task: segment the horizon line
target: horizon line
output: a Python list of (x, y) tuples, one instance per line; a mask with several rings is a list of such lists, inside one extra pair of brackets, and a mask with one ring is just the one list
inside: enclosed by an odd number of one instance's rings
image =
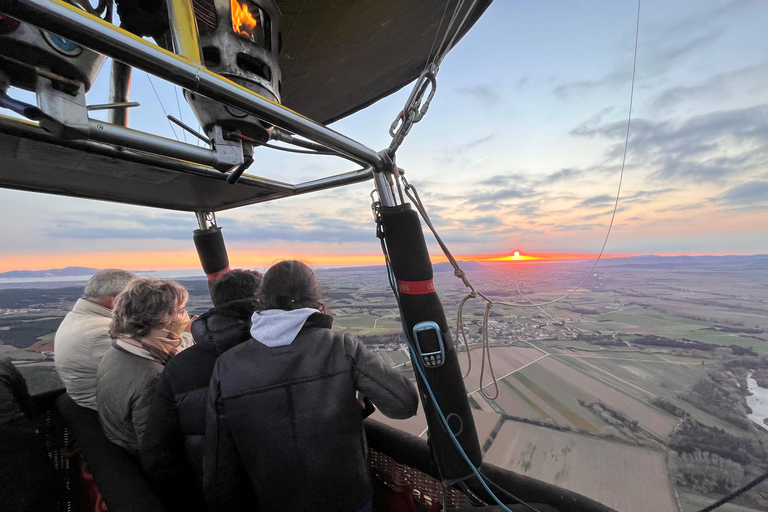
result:
[[(139, 272), (193, 271), (202, 272), (196, 253), (189, 251), (182, 252), (139, 253), (146, 258), (147, 264), (136, 263), (144, 259), (139, 254), (126, 252), (73, 254), (51, 256), (23, 254), (13, 258), (4, 257), (0, 267), (0, 273), (13, 272), (36, 272), (50, 270), (59, 270), (69, 267), (100, 268), (124, 268)], [(285, 259), (295, 259), (300, 260), (315, 268), (353, 267), (384, 265), (383, 255), (311, 255), (288, 257), (254, 253), (247, 251), (230, 251), (230, 268), (267, 268), (278, 261)], [(453, 256), (458, 261), (474, 261), (491, 264), (542, 263), (559, 261), (596, 259), (599, 254), (583, 253), (531, 253), (520, 251), (518, 256), (508, 253), (484, 254), (470, 254)], [(677, 253), (618, 254), (603, 254), (600, 259), (608, 259), (656, 256), (657, 257), (706, 256), (714, 257), (731, 256), (761, 256), (765, 253)], [(433, 264), (447, 262), (447, 257), (442, 254), (430, 255)]]

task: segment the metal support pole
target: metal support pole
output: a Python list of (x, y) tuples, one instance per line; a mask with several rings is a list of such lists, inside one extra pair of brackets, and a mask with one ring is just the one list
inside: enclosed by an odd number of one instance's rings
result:
[(374, 172), (374, 181), (381, 205), (384, 206), (396, 206), (395, 198), (384, 170), (379, 172)]
[[(131, 67), (119, 61), (113, 60), (111, 70), (109, 100), (110, 103), (126, 103), (130, 101), (130, 92), (132, 71)], [(117, 108), (109, 110), (108, 119), (111, 124), (127, 127), (129, 116), (129, 108)]]
[(242, 155), (238, 158), (233, 154), (220, 151), (215, 152), (209, 149), (149, 134), (121, 126), (88, 119), (88, 134), (90, 139), (105, 143), (129, 147), (135, 149), (210, 166), (223, 172), (235, 165), (242, 163)]
[(199, 227), (199, 229), (204, 231), (209, 229), (210, 225), (208, 219), (209, 212), (195, 212)]
[(393, 162), (388, 153), (388, 149), (379, 153), (382, 159), (383, 164), (379, 170), (374, 169), (374, 182), (381, 206), (388, 207), (397, 205), (391, 184), (393, 179), (392, 174)]
[(173, 46), (176, 53), (198, 65), (202, 63), (201, 52), (198, 37), (198, 31), (191, 0), (168, 0), (167, 4), (172, 36)]

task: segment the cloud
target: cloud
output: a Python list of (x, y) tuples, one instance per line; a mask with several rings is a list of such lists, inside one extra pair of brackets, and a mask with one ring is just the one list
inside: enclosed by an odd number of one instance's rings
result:
[(506, 175), (495, 175), (478, 182), (480, 185), (487, 186), (498, 186), (503, 187), (518, 186), (528, 182), (529, 177), (519, 174), (508, 174)]
[(615, 196), (605, 194), (591, 197), (581, 201), (580, 206), (585, 207), (598, 207), (603, 208), (610, 205), (610, 203), (615, 202)]
[(463, 144), (450, 146), (442, 155), (437, 157), (438, 162), (444, 166), (451, 166), (455, 165), (468, 166), (472, 161), (477, 159), (477, 155), (471, 156), (464, 156), (465, 153), (470, 153), (474, 149), (485, 144), (495, 138), (497, 135), (492, 133), (469, 141)]
[(502, 100), (502, 96), (497, 92), (493, 86), (486, 84), (479, 84), (474, 86), (459, 89), (458, 92), (468, 95), (471, 99), (480, 105), (489, 108), (497, 106)]
[(541, 201), (535, 200), (537, 201), (529, 201), (516, 205), (513, 210), (514, 214), (524, 217), (541, 217), (540, 209), (540, 205)]
[(689, 33), (695, 30), (700, 30), (712, 24), (721, 24), (730, 22), (729, 17), (735, 14), (746, 13), (749, 15), (755, 15), (753, 8), (762, 8), (766, 5), (763, 0), (733, 0), (730, 2), (710, 10), (697, 10), (695, 14), (679, 22), (662, 34), (667, 38), (671, 38), (680, 33)]
[[(375, 227), (373, 222), (356, 222), (338, 218), (319, 218), (315, 216), (299, 217), (292, 221), (272, 221), (271, 216), (260, 216), (252, 221), (229, 219), (219, 224), (223, 227), (224, 239), (228, 242), (315, 242), (338, 243), (371, 241), (375, 238)], [(177, 217), (167, 216), (149, 218), (112, 216), (113, 225), (105, 226), (91, 226), (86, 222), (70, 221), (57, 223), (54, 229), (48, 234), (52, 237), (95, 240), (106, 239), (167, 240), (191, 240), (194, 227), (188, 221), (182, 225)]]
[[(738, 11), (742, 8), (735, 2), (726, 7), (698, 13), (683, 22), (670, 27), (662, 23), (649, 26), (647, 30), (642, 26), (640, 36), (642, 44), (640, 49), (642, 61), (641, 67), (642, 73), (636, 78), (641, 81), (653, 80), (662, 76), (672, 69), (679, 68), (685, 61), (701, 52), (721, 37), (726, 31), (728, 27), (727, 15)], [(614, 68), (601, 77), (565, 83), (552, 88), (552, 93), (559, 98), (567, 98), (578, 95), (585, 95), (599, 90), (629, 87), (631, 79), (632, 62), (634, 47), (635, 33), (632, 29), (631, 36), (627, 33), (626, 38), (619, 46), (622, 53)]]
[(503, 189), (492, 193), (488, 193), (482, 194), (483, 199), (487, 201), (496, 201), (508, 199), (517, 199), (524, 198), (529, 196), (533, 193), (527, 190), (513, 189)]
[(706, 207), (700, 203), (695, 203), (693, 204), (687, 204), (677, 205), (658, 210), (659, 213), (672, 212), (678, 212), (692, 210), (700, 209)]
[(715, 202), (726, 205), (739, 207), (764, 203), (768, 203), (768, 182), (764, 181), (751, 181), (734, 187), (710, 199)]
[(476, 228), (488, 229), (498, 227), (503, 225), (503, 223), (498, 217), (494, 216), (483, 216), (475, 218), (462, 220), (462, 223), (469, 227)]
[(525, 199), (536, 195), (535, 184), (529, 177), (518, 174), (496, 175), (477, 182), (480, 188), (467, 191), (463, 196), (463, 205), (478, 211), (494, 211), (506, 206), (508, 200)]
[(652, 202), (659, 196), (678, 191), (676, 188), (666, 188), (662, 189), (645, 191), (638, 191), (632, 194), (623, 195), (620, 199), (620, 202), (625, 203), (636, 203), (643, 204)]
[(584, 171), (567, 168), (555, 172), (547, 176), (542, 182), (549, 184), (575, 179), (581, 177)]
[(721, 29), (718, 29), (694, 38), (672, 47), (664, 49), (661, 53), (660, 57), (662, 62), (668, 63), (685, 56), (703, 47), (716, 40), (725, 31)]
[(592, 230), (596, 228), (603, 228), (604, 226), (600, 224), (596, 224), (578, 224), (558, 225), (553, 228), (557, 231), (587, 231)]
[[(636, 164), (652, 170), (650, 177), (658, 181), (704, 182), (721, 183), (733, 176), (742, 175), (754, 170), (763, 169), (768, 159), (768, 105), (760, 105), (749, 108), (709, 113), (680, 121), (655, 121), (644, 119), (634, 119), (631, 126), (628, 157)], [(583, 123), (570, 132), (575, 137), (599, 137), (617, 141), (607, 150), (605, 164), (620, 161), (623, 153), (626, 122), (621, 121), (589, 127)]]
[(567, 83), (557, 86), (552, 89), (552, 93), (557, 96), (564, 99), (568, 98), (573, 95), (585, 94), (597, 89), (608, 87), (615, 87), (624, 85), (628, 85), (631, 79), (631, 72), (623, 71), (614, 71), (607, 74), (602, 78), (597, 80), (586, 80)]
[(768, 61), (756, 65), (744, 67), (736, 70), (723, 73), (719, 73), (696, 85), (686, 86), (679, 86), (666, 89), (656, 96), (650, 103), (650, 109), (657, 112), (672, 108), (685, 101), (698, 101), (732, 94), (734, 88), (749, 84), (765, 83), (768, 79)]
[(493, 139), (497, 135), (493, 134), (489, 134), (491, 135), (484, 136), (480, 138), (472, 140), (462, 145), (456, 146), (456, 153), (462, 153), (473, 148), (483, 144)]

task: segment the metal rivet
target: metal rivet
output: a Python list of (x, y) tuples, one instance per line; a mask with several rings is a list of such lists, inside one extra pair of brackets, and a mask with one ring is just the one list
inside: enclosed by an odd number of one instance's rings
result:
[(103, 130), (103, 125), (99, 124), (97, 124), (97, 129), (99, 130)]

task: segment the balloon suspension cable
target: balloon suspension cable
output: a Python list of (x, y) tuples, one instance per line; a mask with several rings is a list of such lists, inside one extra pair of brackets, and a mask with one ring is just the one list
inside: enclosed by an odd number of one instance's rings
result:
[[(460, 23), (455, 24), (464, 5), (466, 0), (458, 0), (436, 53), (432, 55), (433, 50), (447, 11), (447, 3), (444, 10), (423, 71), (417, 79), (410, 95), (403, 108), (397, 115), (391, 125), (389, 131), (392, 140), (388, 150), (388, 154), (392, 159), (415, 123), (420, 122), (426, 114), (437, 89), (437, 75), (442, 61), (455, 44), (457, 38), (477, 4), (478, 0), (474, 0), (466, 10)], [(446, 40), (452, 31), (452, 36), (446, 45)]]

